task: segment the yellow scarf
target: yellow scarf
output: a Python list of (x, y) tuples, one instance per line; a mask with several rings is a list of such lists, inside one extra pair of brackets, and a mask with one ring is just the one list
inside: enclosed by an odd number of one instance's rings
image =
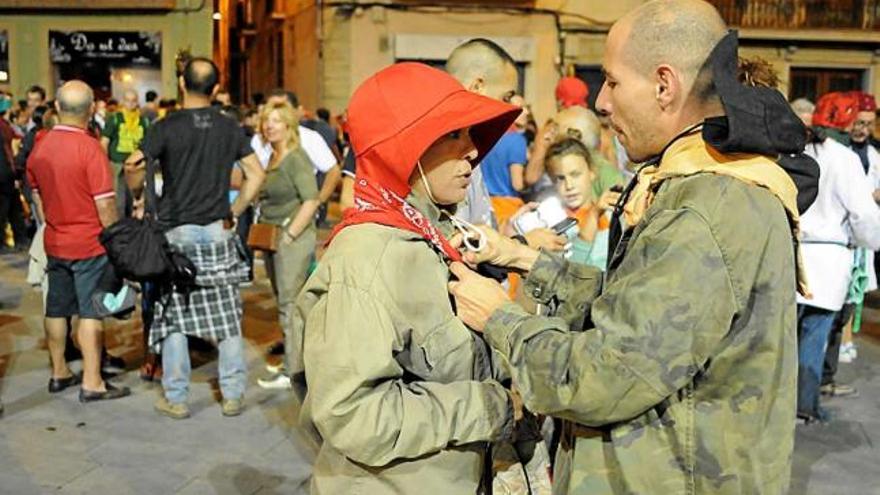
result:
[(711, 173), (733, 177), (741, 181), (767, 189), (780, 201), (786, 210), (795, 245), (797, 272), (797, 291), (805, 297), (810, 298), (799, 242), (799, 215), (797, 207), (797, 188), (786, 172), (767, 156), (752, 154), (722, 154), (704, 142), (699, 127), (693, 133), (680, 138), (667, 149), (658, 165), (650, 165), (643, 168), (638, 175), (637, 183), (624, 207), (623, 217), (627, 225), (636, 225), (650, 206), (659, 187), (667, 178), (684, 177), (702, 173)]

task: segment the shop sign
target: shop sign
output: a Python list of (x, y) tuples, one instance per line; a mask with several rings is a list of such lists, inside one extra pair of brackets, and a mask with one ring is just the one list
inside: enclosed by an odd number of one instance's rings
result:
[(119, 65), (132, 65), (161, 66), (161, 32), (149, 32), (123, 31), (119, 32), (101, 31), (49, 31), (49, 35), (51, 59), (53, 63), (78, 63), (88, 61), (101, 60), (115, 63)]

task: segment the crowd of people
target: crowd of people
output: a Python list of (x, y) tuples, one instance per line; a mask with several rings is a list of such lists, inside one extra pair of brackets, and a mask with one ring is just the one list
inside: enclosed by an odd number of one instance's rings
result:
[[(736, 43), (713, 8), (696, 0), (654, 0), (620, 20), (609, 34), (605, 59), (606, 81), (591, 111), (587, 84), (574, 76), (561, 77), (556, 88), (557, 113), (540, 124), (520, 93), (515, 62), (496, 42), (478, 37), (455, 48), (443, 71), (413, 62), (383, 68), (358, 87), (343, 115), (305, 111), (294, 93), (280, 88), (245, 105), (233, 104), (211, 59), (191, 58), (179, 73), (179, 99), (126, 90), (119, 100), (99, 101), (83, 81), (65, 81), (51, 101), (42, 87), (32, 86), (21, 101), (0, 93), (0, 217), (5, 251), (30, 253), (30, 281), (42, 289), (52, 394), (79, 385), (80, 402), (119, 399), (131, 391), (111, 382), (114, 368), (125, 367), (103, 347), (103, 319), (130, 316), (140, 292), (145, 354), (139, 376), (162, 383), (156, 412), (175, 419), (187, 418), (192, 338), (217, 346), (222, 415), (235, 416), (244, 411), (246, 384), (240, 287), (254, 280), (256, 260), (262, 260), (276, 300), (283, 339), (266, 353), (284, 354), (280, 364), (268, 363), (257, 384), (265, 389), (292, 390), (303, 403), (302, 420), (321, 441), (312, 479), (313, 493), (341, 493), (357, 482), (369, 493), (477, 492), (493, 482), (483, 463), (493, 444), (512, 444), (530, 486), (550, 486), (544, 450), (556, 455), (553, 480), (566, 493), (609, 493), (620, 483), (634, 491), (660, 483), (732, 486), (731, 492), (779, 492), (787, 483), (794, 424), (833, 420), (820, 405), (821, 397), (853, 396), (857, 390), (835, 380), (838, 363), (854, 360), (864, 293), (877, 288), (873, 251), (880, 250), (880, 155), (874, 137), (877, 106), (873, 96), (856, 90), (781, 103), (773, 68), (761, 59), (736, 60)], [(125, 218), (157, 221), (170, 251), (192, 267), (188, 284), (175, 279), (121, 280), (102, 240), (102, 232)], [(735, 98), (754, 98), (782, 122), (774, 133), (736, 113)], [(319, 228), (332, 227), (323, 256), (316, 258)], [(327, 206), (336, 197), (345, 215), (328, 217)], [(677, 451), (697, 442), (699, 460)], [(760, 454), (732, 458), (737, 445)], [(656, 471), (639, 468), (649, 454), (655, 461)], [(67, 366), (81, 353), (81, 375)], [(501, 475), (494, 486), (515, 491)], [(711, 460), (726, 474), (705, 471)], [(743, 435), (731, 442), (725, 428)]]

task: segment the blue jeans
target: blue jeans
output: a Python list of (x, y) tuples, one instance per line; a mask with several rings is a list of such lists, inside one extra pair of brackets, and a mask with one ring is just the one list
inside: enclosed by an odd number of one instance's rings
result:
[[(172, 403), (183, 403), (187, 401), (190, 381), (191, 369), (187, 337), (181, 333), (173, 333), (162, 341), (162, 356), (163, 370), (162, 383), (166, 399)], [(239, 399), (243, 396), (246, 382), (246, 370), (244, 358), (242, 337), (238, 336), (225, 339), (218, 343), (219, 356), (218, 363), (219, 384), (224, 399)]]
[(799, 358), (798, 369), (798, 388), (797, 411), (800, 416), (807, 416), (811, 418), (823, 418), (819, 405), (820, 386), (826, 349), (829, 335), (835, 318), (836, 312), (804, 305), (798, 305), (798, 354)]
[[(172, 403), (181, 403), (187, 400), (191, 371), (187, 337), (180, 333), (173, 333), (162, 341), (163, 387), (166, 399)], [(246, 381), (246, 371), (242, 338), (239, 336), (222, 340), (218, 345), (219, 354), (218, 365), (219, 382), (224, 399), (240, 399), (244, 392)], [(224, 229), (221, 220), (204, 226), (191, 224), (182, 225), (168, 231), (165, 235), (169, 242), (180, 245), (213, 243), (227, 240), (232, 233)]]

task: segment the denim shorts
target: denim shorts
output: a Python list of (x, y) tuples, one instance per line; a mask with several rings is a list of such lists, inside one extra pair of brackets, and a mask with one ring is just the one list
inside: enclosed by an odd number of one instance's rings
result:
[(95, 257), (81, 260), (69, 260), (48, 256), (47, 272), (48, 278), (48, 294), (46, 300), (46, 317), (55, 318), (67, 317), (77, 315), (81, 318), (92, 319), (101, 319), (94, 307), (92, 297), (97, 289), (108, 262), (106, 254)]

